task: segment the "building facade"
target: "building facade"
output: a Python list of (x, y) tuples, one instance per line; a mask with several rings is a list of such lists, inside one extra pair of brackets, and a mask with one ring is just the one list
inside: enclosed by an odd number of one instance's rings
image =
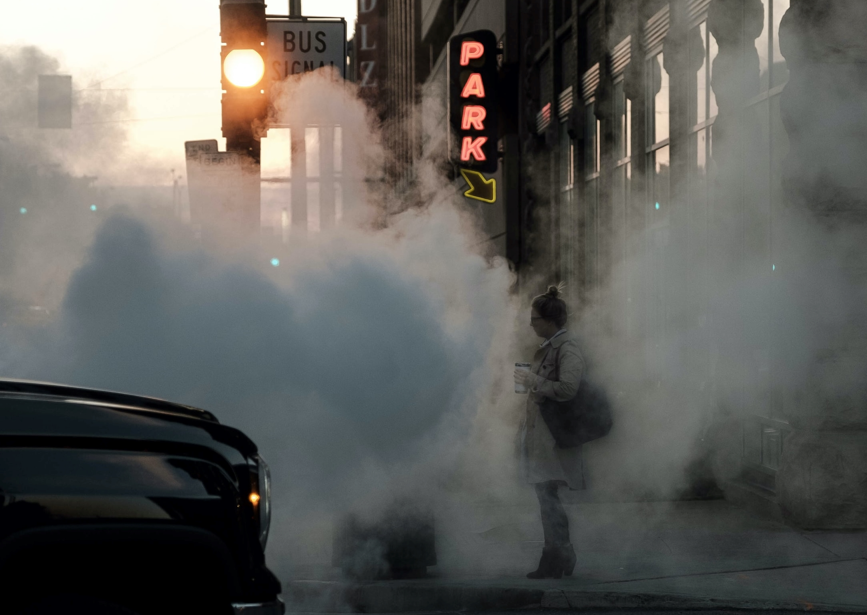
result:
[(348, 77), (358, 85), (359, 96), (376, 112), (383, 129), (384, 143), (392, 162), (385, 170), (389, 181), (407, 190), (412, 185), (412, 163), (419, 158), (421, 133), (418, 107), (418, 84), (425, 81), (427, 64), (420, 55), (419, 31), (420, 25), (420, 0), (358, 0), (358, 15), (354, 39), (350, 43), (350, 69)]
[[(837, 186), (826, 175), (809, 183), (799, 165), (808, 157), (788, 156), (793, 129), (804, 152), (810, 147), (798, 123), (814, 121), (803, 84), (790, 88), (790, 66), (808, 76), (819, 66), (834, 65), (824, 102), (841, 113), (847, 97), (838, 86), (863, 71), (865, 51), (850, 23), (865, 25), (865, 10), (854, 0), (835, 0), (820, 7), (803, 0), (421, 0), (416, 10), (415, 78), (400, 80), (390, 72), (389, 81), (406, 85), (414, 80), (421, 115), (419, 156), (446, 159), (446, 46), (451, 35), (482, 29), (493, 31), (502, 46), (499, 200), (478, 210), (493, 251), (507, 257), (519, 273), (519, 293), (528, 294), (542, 284), (565, 280), (572, 302), (624, 348), (634, 349), (629, 377), (650, 389), (677, 388), (675, 398), (704, 419), (707, 453), (727, 497), (753, 503), (807, 527), (867, 527), (867, 501), (856, 475), (832, 469), (841, 463), (867, 469), (860, 445), (839, 445), (826, 431), (867, 434), (865, 404), (836, 405), (814, 401), (812, 410), (798, 407), (800, 396), (776, 390), (786, 363), (776, 318), (787, 256), (785, 223), (795, 209), (807, 211), (832, 195), (848, 194), (850, 211), (863, 205), (863, 194)], [(823, 124), (823, 140), (847, 139), (843, 130), (863, 130), (863, 117)], [(833, 511), (835, 498), (849, 503), (846, 514)], [(857, 351), (852, 362), (867, 364), (867, 352)], [(797, 203), (806, 189), (814, 197), (810, 204)], [(867, 155), (862, 146), (852, 144), (852, 151)], [(823, 421), (802, 419), (821, 412)]]

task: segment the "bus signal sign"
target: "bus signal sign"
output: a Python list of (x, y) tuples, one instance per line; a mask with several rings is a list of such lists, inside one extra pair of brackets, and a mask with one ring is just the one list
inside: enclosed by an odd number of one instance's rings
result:
[(451, 129), (451, 137), (449, 141), (449, 155), (452, 162), (463, 170), (491, 173), (496, 172), (498, 167), (498, 90), (497, 45), (496, 38), (492, 31), (482, 30), (457, 35), (450, 39), (448, 64), (449, 98), (449, 114)]

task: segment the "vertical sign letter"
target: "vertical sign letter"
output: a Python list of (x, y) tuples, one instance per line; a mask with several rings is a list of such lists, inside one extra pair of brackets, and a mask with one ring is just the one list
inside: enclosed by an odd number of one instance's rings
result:
[(482, 78), (479, 73), (472, 73), (468, 79), (464, 87), (461, 92), (461, 98), (467, 98), (471, 96), (475, 96), (479, 98), (485, 98), (485, 90)]
[(367, 40), (367, 32), (368, 24), (359, 24), (361, 31), (361, 44), (359, 50), (363, 51), (376, 50), (376, 42), (374, 41), (373, 45), (369, 47)]
[(477, 59), (482, 57), (484, 53), (484, 47), (482, 43), (475, 41), (464, 41), (461, 46), (460, 63), (461, 66), (467, 66), (472, 59)]
[(486, 116), (486, 110), (483, 106), (475, 105), (468, 105), (463, 108), (462, 122), (461, 126), (462, 130), (469, 130), (472, 128), (479, 131), (484, 131), (484, 126), (483, 121)]
[(461, 152), (461, 160), (469, 163), (471, 154), (478, 161), (485, 161), (486, 157), (482, 150), (482, 146), (488, 141), (487, 137), (479, 137), (475, 139), (469, 136), (463, 137)]

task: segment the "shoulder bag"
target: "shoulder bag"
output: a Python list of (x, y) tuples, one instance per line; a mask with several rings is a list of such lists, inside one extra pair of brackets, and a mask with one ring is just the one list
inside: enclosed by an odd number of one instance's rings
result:
[[(575, 397), (566, 401), (557, 401), (545, 396), (539, 404), (542, 417), (552, 434), (558, 448), (572, 448), (603, 437), (609, 433), (613, 423), (610, 403), (604, 389), (593, 383), (587, 374), (588, 368), (580, 383)], [(559, 380), (560, 360), (560, 347), (557, 351), (555, 367), (556, 379)]]

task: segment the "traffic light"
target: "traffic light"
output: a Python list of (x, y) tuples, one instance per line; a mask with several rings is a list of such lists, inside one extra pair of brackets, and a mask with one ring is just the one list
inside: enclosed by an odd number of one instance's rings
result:
[(258, 163), (260, 159), (262, 122), (266, 119), (268, 104), (268, 94), (265, 76), (267, 31), (264, 0), (220, 0), (222, 52), (222, 127), (223, 135), (227, 141), (227, 151), (245, 153)]
[(449, 88), (449, 115), (452, 134), (449, 143), (449, 155), (452, 162), (462, 169), (491, 173), (496, 172), (498, 167), (498, 90), (497, 41), (492, 31), (482, 30), (462, 34), (452, 37), (449, 43), (448, 74)]

